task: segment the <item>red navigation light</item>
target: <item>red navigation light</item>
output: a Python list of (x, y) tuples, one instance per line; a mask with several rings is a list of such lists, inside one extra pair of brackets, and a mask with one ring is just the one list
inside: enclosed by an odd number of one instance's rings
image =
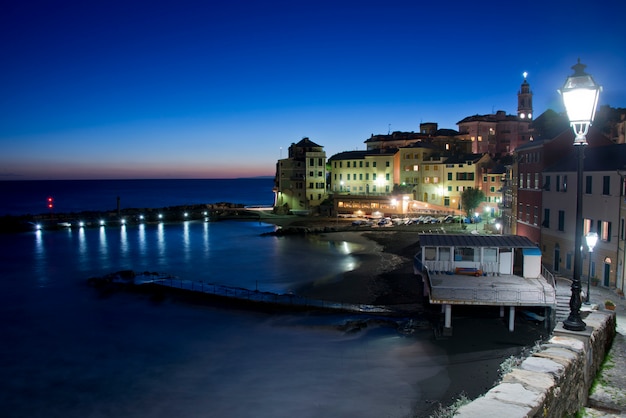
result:
[(48, 197), (47, 200), (47, 207), (50, 209), (54, 208), (53, 207), (53, 199), (52, 197)]

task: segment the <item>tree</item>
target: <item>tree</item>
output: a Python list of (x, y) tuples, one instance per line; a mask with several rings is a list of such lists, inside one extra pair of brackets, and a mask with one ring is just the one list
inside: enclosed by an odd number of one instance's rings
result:
[(394, 184), (392, 192), (393, 195), (404, 194), (412, 194), (413, 189), (414, 185), (410, 185), (402, 184), (404, 185)]
[(468, 217), (473, 217), (473, 211), (485, 200), (485, 196), (482, 190), (473, 188), (469, 189), (465, 189), (461, 194), (461, 201), (462, 207), (466, 212)]

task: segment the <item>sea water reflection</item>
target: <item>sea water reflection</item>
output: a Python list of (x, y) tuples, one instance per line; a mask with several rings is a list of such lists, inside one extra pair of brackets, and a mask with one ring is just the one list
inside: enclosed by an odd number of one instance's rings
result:
[[(159, 270), (185, 278), (252, 288), (283, 292), (304, 281), (340, 274), (358, 262), (353, 254), (360, 246), (299, 238), (261, 237), (274, 227), (256, 223), (191, 223), (165, 224), (39, 232), (0, 236), (0, 314), (5, 318), (0, 329), (4, 343), (0, 348), (0, 407), (11, 416), (50, 416), (51, 411), (62, 417), (126, 416), (305, 417), (406, 417), (422, 396), (420, 384), (433, 376), (445, 374), (446, 356), (429, 340), (430, 333), (400, 338), (395, 329), (373, 327), (356, 334), (344, 334), (332, 326), (349, 318), (337, 315), (277, 315), (151, 300), (138, 294), (100, 295), (85, 285), (85, 278), (121, 269)], [(429, 394), (435, 397), (446, 392), (445, 383)]]

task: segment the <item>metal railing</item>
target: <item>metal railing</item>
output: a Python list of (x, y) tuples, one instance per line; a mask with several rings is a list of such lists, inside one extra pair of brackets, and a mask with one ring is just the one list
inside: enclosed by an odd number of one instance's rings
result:
[(382, 306), (363, 304), (354, 304), (313, 299), (308, 298), (289, 293), (283, 294), (255, 290), (199, 281), (188, 280), (175, 277), (168, 277), (141, 282), (142, 285), (149, 284), (171, 288), (184, 290), (250, 302), (296, 306), (366, 313), (388, 313), (393, 312), (389, 308)]

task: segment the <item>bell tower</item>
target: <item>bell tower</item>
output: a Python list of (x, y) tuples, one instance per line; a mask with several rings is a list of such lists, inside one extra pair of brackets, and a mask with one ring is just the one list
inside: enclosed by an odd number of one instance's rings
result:
[(524, 78), (523, 82), (518, 93), (518, 105), (517, 114), (520, 119), (525, 120), (531, 120), (533, 116), (532, 99), (533, 94), (531, 92), (529, 83), (527, 82), (527, 78), (528, 72), (523, 73)]

